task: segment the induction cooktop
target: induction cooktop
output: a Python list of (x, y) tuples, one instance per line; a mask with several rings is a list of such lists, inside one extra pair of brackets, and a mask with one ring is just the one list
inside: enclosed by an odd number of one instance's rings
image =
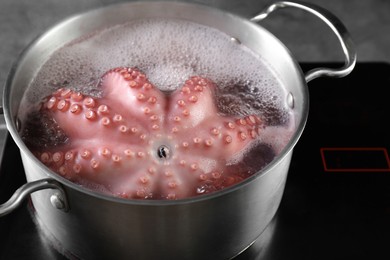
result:
[[(276, 215), (268, 227), (253, 245), (236, 257), (237, 260), (268, 259), (274, 260), (287, 259), (327, 259), (390, 259), (390, 162), (388, 153), (390, 146), (390, 125), (387, 121), (390, 109), (387, 103), (390, 97), (390, 64), (382, 63), (358, 63), (353, 72), (345, 78), (318, 78), (308, 84), (310, 95), (310, 109), (308, 121), (304, 132), (294, 151), (283, 199)], [(10, 214), (0, 218), (0, 259), (65, 259), (46, 240), (34, 223), (28, 200), (19, 208)], [(0, 173), (0, 204), (4, 203), (20, 185), (26, 182), (18, 149), (11, 138), (7, 137), (4, 121), (0, 129), (3, 137), (0, 142), (5, 144)], [(341, 64), (315, 64), (303, 63), (303, 70), (324, 65), (337, 67)]]

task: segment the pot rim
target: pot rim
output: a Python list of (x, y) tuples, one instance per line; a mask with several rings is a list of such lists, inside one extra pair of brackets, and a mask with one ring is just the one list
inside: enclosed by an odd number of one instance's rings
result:
[[(246, 186), (255, 180), (269, 173), (275, 167), (292, 151), (303, 132), (307, 121), (309, 111), (309, 94), (305, 77), (298, 63), (287, 47), (276, 37), (266, 29), (244, 17), (213, 7), (197, 3), (189, 3), (169, 1), (150, 1), (146, 2), (133, 2), (112, 4), (76, 14), (61, 20), (41, 33), (24, 48), (13, 64), (7, 77), (3, 93), (3, 109), (7, 128), (18, 147), (21, 153), (26, 153), (47, 176), (56, 180), (68, 188), (77, 190), (79, 192), (107, 201), (132, 205), (158, 206), (187, 204), (201, 202), (230, 194)], [(118, 8), (126, 6), (143, 5), (152, 5), (159, 4), (179, 6), (198, 6), (198, 7), (229, 15), (245, 23), (246, 22), (258, 27), (279, 43), (286, 52), (292, 63), (298, 73), (303, 92), (302, 113), (300, 120), (296, 125), (294, 132), (289, 141), (277, 156), (263, 168), (252, 175), (236, 184), (218, 191), (206, 194), (175, 200), (148, 200), (124, 199), (85, 188), (53, 172), (39, 161), (27, 147), (21, 138), (17, 130), (17, 122), (12, 117), (10, 110), (10, 101), (11, 87), (15, 77), (16, 72), (20, 64), (29, 52), (31, 48), (53, 31), (69, 22), (73, 20), (94, 12), (100, 12), (112, 8)]]

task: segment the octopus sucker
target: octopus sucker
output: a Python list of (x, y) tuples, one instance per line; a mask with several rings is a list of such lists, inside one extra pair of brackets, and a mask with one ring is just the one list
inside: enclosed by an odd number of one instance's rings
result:
[(101, 120), (101, 124), (104, 126), (109, 126), (111, 122), (111, 120), (107, 117), (103, 117)]
[(190, 88), (188, 86), (184, 86), (181, 90), (181, 93), (185, 95), (192, 93), (191, 92)]
[(63, 176), (66, 176), (68, 172), (67, 168), (63, 166), (60, 166), (58, 169), (58, 173)]
[(51, 148), (35, 146), (31, 148), (42, 163), (65, 178), (82, 183), (91, 183), (103, 186), (115, 196), (131, 199), (168, 199), (173, 200), (216, 191), (241, 181), (246, 172), (237, 175), (237, 167), (231, 167), (226, 163), (249, 147), (260, 135), (265, 126), (258, 115), (234, 116), (222, 115), (216, 105), (216, 84), (209, 79), (198, 76), (193, 76), (186, 80), (181, 87), (168, 94), (163, 92), (148, 80), (147, 76), (136, 68), (119, 67), (110, 70), (101, 77), (98, 86), (101, 93), (98, 97), (75, 91), (70, 88), (61, 88), (42, 100), (39, 112), (47, 117), (49, 121), (56, 122), (56, 126), (66, 137), (65, 141)]
[(177, 104), (181, 107), (185, 107), (186, 106), (186, 102), (183, 100), (181, 99), (177, 101)]
[(220, 130), (217, 128), (212, 128), (211, 131), (212, 134), (217, 136), (220, 135)]
[(137, 96), (136, 96), (139, 101), (146, 101), (147, 97), (142, 93), (138, 93)]
[(139, 179), (142, 184), (147, 184), (149, 181), (150, 180), (148, 176), (144, 175), (139, 178)]
[(90, 152), (92, 151), (90, 151), (86, 149), (82, 151), (80, 155), (81, 157), (81, 158), (85, 159), (89, 159), (92, 153)]
[(122, 126), (118, 126), (120, 127), (118, 128), (121, 133), (127, 133), (128, 131), (128, 127), (124, 125), (120, 125)]
[(205, 139), (205, 144), (207, 147), (211, 147), (213, 144), (213, 140), (211, 139), (207, 139), (206, 141)]
[(170, 200), (174, 200), (178, 198), (177, 197), (175, 193), (169, 193), (166, 197), (166, 199)]
[(140, 158), (144, 158), (145, 157), (145, 153), (140, 151), (141, 152), (137, 152), (137, 157)]
[(75, 92), (71, 94), (71, 100), (74, 101), (78, 102), (83, 100), (83, 95), (79, 92)]
[(104, 114), (102, 115), (107, 114), (109, 113), (109, 111), (108, 106), (106, 105), (100, 105), (98, 108), (98, 113), (100, 114)]
[(64, 157), (66, 161), (70, 161), (74, 160), (75, 156), (75, 152), (73, 151), (68, 151), (66, 152)]
[(189, 101), (193, 103), (196, 103), (198, 101), (198, 97), (195, 95), (191, 96), (188, 98), (188, 102)]
[(122, 157), (116, 154), (113, 154), (112, 157), (111, 156), (113, 162), (118, 163), (122, 160)]
[(58, 101), (57, 105), (57, 109), (60, 111), (64, 112), (68, 110), (69, 106), (69, 102), (68, 102), (65, 100), (61, 100), (59, 101)]
[(82, 111), (82, 107), (80, 105), (76, 104), (72, 104), (70, 108), (70, 112), (74, 114), (78, 114)]
[(194, 139), (193, 137), (193, 143), (196, 144), (200, 144), (202, 141), (203, 140), (199, 137), (195, 137)]
[(232, 143), (233, 141), (233, 140), (232, 136), (228, 135), (227, 134), (224, 138), (225, 143), (228, 144)]
[(201, 181), (206, 181), (208, 178), (209, 177), (205, 174), (201, 174), (200, 173), (199, 178)]
[(152, 115), (151, 117), (150, 115), (150, 120), (153, 121), (157, 121), (158, 120), (158, 116), (156, 115)]
[(171, 189), (175, 189), (178, 185), (176, 181), (169, 181), (167, 184), (167, 186)]
[(105, 157), (110, 157), (111, 155), (111, 150), (106, 147), (102, 147), (99, 152), (100, 152), (101, 155)]
[(84, 106), (88, 108), (94, 108), (96, 104), (95, 100), (91, 97), (86, 97), (83, 102)]
[(127, 149), (122, 153), (124, 153), (126, 157), (130, 158), (135, 156), (135, 152), (131, 151), (133, 150)]
[(236, 120), (236, 124), (239, 125), (245, 126), (247, 123), (245, 119), (246, 118), (241, 118)]
[(123, 117), (119, 114), (115, 114), (113, 118), (113, 121), (117, 123), (123, 121)]
[(188, 117), (190, 114), (189, 110), (186, 109), (182, 111), (182, 115), (186, 117)]
[(65, 98), (69, 98), (72, 94), (72, 91), (69, 89), (65, 89), (61, 92), (60, 96), (61, 94), (61, 97)]
[(91, 168), (96, 169), (99, 167), (100, 163), (98, 160), (94, 159), (93, 158), (90, 162), (90, 164)]
[(151, 166), (148, 170), (149, 173), (152, 174), (156, 173), (156, 168), (152, 167)]
[(136, 191), (136, 193), (137, 197), (142, 198), (146, 198), (146, 193), (144, 189), (140, 189)]
[(62, 165), (64, 161), (64, 154), (61, 152), (55, 152), (52, 157), (52, 159), (55, 164)]
[(199, 167), (197, 163), (192, 163), (190, 166), (190, 167), (192, 171), (196, 171)]
[(51, 162), (52, 158), (50, 153), (46, 152), (44, 152), (40, 155), (40, 159), (42, 163), (46, 164), (50, 162)]
[(247, 134), (244, 132), (240, 132), (242, 131), (238, 132), (238, 137), (241, 139), (239, 140), (245, 141), (247, 137)]
[(157, 98), (152, 96), (153, 97), (149, 97), (147, 101), (149, 104), (155, 104), (157, 102)]
[(235, 124), (232, 122), (226, 122), (226, 127), (229, 129), (235, 129)]
[(54, 96), (52, 96), (46, 103), (46, 107), (49, 109), (51, 109), (55, 107), (56, 107), (57, 103), (57, 98)]
[(186, 165), (186, 161), (184, 160), (180, 160), (179, 163), (179, 165), (184, 166)]
[(214, 179), (219, 179), (221, 177), (221, 173), (217, 171), (213, 172), (211, 174)]
[(88, 110), (85, 114), (85, 118), (89, 120), (93, 120), (97, 118), (97, 116), (96, 112), (92, 110)]
[(171, 131), (173, 133), (175, 133), (179, 132), (179, 128), (177, 127), (173, 127)]

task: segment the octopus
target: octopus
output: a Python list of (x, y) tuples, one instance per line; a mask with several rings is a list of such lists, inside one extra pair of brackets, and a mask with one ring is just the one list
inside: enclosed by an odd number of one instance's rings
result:
[[(61, 88), (43, 99), (38, 110), (38, 120), (32, 128), (39, 126), (45, 129), (34, 130), (41, 139), (47, 140), (47, 144), (39, 146), (32, 145), (33, 152), (41, 162), (53, 171), (74, 182), (102, 186), (106, 192), (118, 197), (130, 199), (165, 199), (174, 200), (214, 192), (233, 185), (247, 177), (247, 171), (229, 165), (229, 161), (236, 157), (256, 140), (265, 126), (258, 115), (230, 116), (219, 113), (215, 100), (216, 84), (204, 77), (192, 76), (178, 89), (169, 93), (163, 92), (149, 81), (146, 75), (136, 68), (118, 67), (105, 72), (98, 83), (103, 93), (98, 97), (84, 94), (68, 88)], [(33, 136), (31, 129), (25, 136), (29, 138)], [(56, 141), (50, 141), (53, 133)], [(36, 121), (33, 116), (31, 121)]]

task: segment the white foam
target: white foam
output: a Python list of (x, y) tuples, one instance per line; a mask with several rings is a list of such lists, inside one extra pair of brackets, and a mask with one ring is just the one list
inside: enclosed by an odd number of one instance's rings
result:
[(267, 65), (259, 61), (259, 57), (248, 49), (230, 40), (229, 36), (212, 28), (180, 20), (150, 19), (152, 20), (140, 20), (106, 29), (82, 41), (78, 40), (68, 44), (52, 55), (40, 71), (33, 84), (34, 92), (38, 88), (40, 93), (49, 91), (59, 86), (65, 85), (82, 90), (96, 86), (97, 81), (104, 72), (114, 67), (120, 66), (137, 67), (145, 72), (152, 82), (161, 89), (170, 90), (179, 87), (188, 76), (193, 75), (207, 76), (222, 87), (232, 82), (244, 79), (254, 86), (262, 86), (261, 91), (263, 95), (268, 95), (276, 90), (271, 87), (277, 80)]
[[(230, 114), (258, 114), (275, 116), (276, 111), (288, 117), (292, 114), (282, 112), (289, 109), (286, 104), (286, 94), (280, 82), (267, 64), (260, 55), (256, 54), (241, 44), (231, 40), (230, 36), (213, 28), (181, 20), (159, 19), (139, 20), (105, 29), (85, 39), (78, 39), (55, 52), (42, 67), (31, 85), (23, 102), (24, 107), (29, 107), (60, 87), (67, 87), (95, 96), (101, 94), (96, 87), (101, 76), (110, 69), (121, 66), (138, 68), (146, 74), (150, 81), (162, 90), (171, 91), (181, 86), (188, 77), (195, 75), (206, 77), (215, 82), (220, 89), (219, 93), (225, 102), (219, 102), (218, 106), (223, 113)], [(279, 125), (290, 120), (278, 118)], [(277, 144), (277, 150), (281, 150)]]

